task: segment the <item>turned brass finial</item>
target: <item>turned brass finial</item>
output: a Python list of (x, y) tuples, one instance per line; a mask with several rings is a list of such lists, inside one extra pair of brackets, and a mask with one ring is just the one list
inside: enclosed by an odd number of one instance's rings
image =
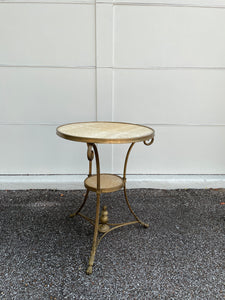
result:
[(101, 213), (99, 228), (99, 232), (105, 233), (106, 232), (110, 229), (109, 225), (107, 225), (108, 219), (108, 215), (107, 206), (104, 206)]

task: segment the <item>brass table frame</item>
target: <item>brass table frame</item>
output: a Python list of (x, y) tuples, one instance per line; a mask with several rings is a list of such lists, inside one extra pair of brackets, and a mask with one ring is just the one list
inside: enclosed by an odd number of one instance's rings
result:
[[(89, 161), (89, 173), (84, 183), (86, 188), (86, 192), (82, 203), (78, 210), (69, 216), (72, 218), (78, 215), (86, 220), (94, 226), (94, 231), (92, 247), (91, 254), (89, 260), (89, 264), (86, 273), (91, 274), (93, 270), (93, 266), (96, 252), (98, 246), (103, 237), (108, 233), (117, 228), (138, 223), (147, 228), (149, 227), (149, 224), (145, 223), (139, 219), (133, 210), (128, 200), (126, 188), (126, 175), (128, 159), (131, 151), (136, 141), (143, 141), (144, 145), (150, 146), (154, 141), (154, 129), (152, 135), (147, 137), (147, 139), (138, 139), (134, 142), (131, 143), (126, 155), (123, 171), (123, 177), (111, 174), (100, 174), (100, 163), (98, 151), (96, 144), (92, 142), (87, 142), (87, 157)], [(116, 191), (121, 189), (123, 188), (125, 200), (130, 211), (136, 220), (135, 221), (120, 223), (108, 223), (108, 214), (107, 207), (104, 205), (100, 216), (100, 197), (101, 193), (107, 193)], [(89, 191), (93, 191), (96, 192), (96, 215), (94, 220), (81, 213), (81, 209), (82, 210), (88, 198)], [(101, 181), (108, 177), (108, 179), (112, 178), (116, 178), (118, 183), (114, 186), (103, 189), (101, 187)], [(96, 175), (92, 175), (92, 162), (95, 157), (96, 164)], [(57, 134), (61, 137), (74, 140), (78, 140), (64, 135), (58, 131), (59, 126), (57, 129)], [(89, 178), (95, 179), (95, 186), (89, 183)], [(98, 141), (98, 143), (113, 143), (113, 141), (107, 140), (109, 141), (103, 140), (105, 141)], [(99, 238), (98, 236), (99, 232), (103, 234)], [(128, 141), (123, 141), (120, 143), (124, 143)]]

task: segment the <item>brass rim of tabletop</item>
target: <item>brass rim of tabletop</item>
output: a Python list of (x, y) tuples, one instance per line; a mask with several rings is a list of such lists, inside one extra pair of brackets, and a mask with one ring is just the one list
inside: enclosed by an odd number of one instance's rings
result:
[[(95, 121), (91, 122), (84, 122), (70, 123), (62, 125), (57, 127), (56, 131), (57, 135), (65, 139), (66, 139), (79, 142), (91, 143), (112, 144), (120, 144), (124, 143), (137, 142), (146, 141), (152, 139), (154, 136), (154, 129), (151, 128), (147, 126), (137, 124), (121, 122), (110, 122)], [(91, 124), (97, 124), (95, 123), (102, 124), (114, 124), (129, 125), (133, 126), (142, 127), (146, 129), (149, 129), (150, 133), (142, 136), (127, 138), (113, 138), (115, 139), (109, 138), (102, 138), (83, 136), (78, 136), (64, 133), (60, 131), (61, 128), (70, 125), (77, 125), (86, 124), (84, 125)]]

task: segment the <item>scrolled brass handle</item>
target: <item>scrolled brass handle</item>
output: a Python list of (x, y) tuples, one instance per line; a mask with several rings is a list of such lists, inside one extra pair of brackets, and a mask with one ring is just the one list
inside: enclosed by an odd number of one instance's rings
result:
[(150, 146), (154, 141), (154, 138), (152, 138), (149, 142), (147, 141), (143, 141), (143, 142), (146, 146)]

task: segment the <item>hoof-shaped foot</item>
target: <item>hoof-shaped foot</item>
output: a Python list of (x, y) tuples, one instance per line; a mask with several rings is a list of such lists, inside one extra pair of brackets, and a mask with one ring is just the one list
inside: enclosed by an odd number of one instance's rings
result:
[(149, 224), (145, 223), (142, 225), (146, 228), (150, 227), (149, 226)]
[(76, 216), (76, 213), (72, 213), (74, 214), (70, 214), (69, 217), (70, 218), (72, 218)]
[(89, 275), (92, 274), (92, 266), (89, 266), (86, 272), (88, 276)]

